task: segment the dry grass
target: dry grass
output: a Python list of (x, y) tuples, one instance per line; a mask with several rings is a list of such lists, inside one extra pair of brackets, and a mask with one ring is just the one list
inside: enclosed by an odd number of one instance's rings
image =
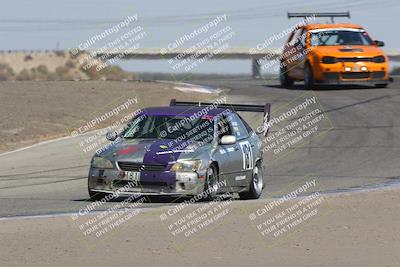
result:
[[(85, 124), (96, 117), (103, 114), (124, 103), (130, 98), (138, 97), (138, 105), (133, 105), (120, 115), (128, 114), (140, 108), (149, 106), (168, 105), (171, 98), (198, 101), (213, 97), (208, 94), (200, 94), (186, 93), (175, 90), (171, 84), (166, 84), (146, 82), (113, 82), (109, 81), (51, 82), (35, 82), (31, 81), (19, 82), (2, 82), (0, 88), (0, 137), (2, 141), (0, 145), (0, 151), (5, 151), (28, 145), (38, 141), (56, 137), (69, 135), (71, 131)], [(110, 125), (118, 118), (112, 118), (98, 127)]]

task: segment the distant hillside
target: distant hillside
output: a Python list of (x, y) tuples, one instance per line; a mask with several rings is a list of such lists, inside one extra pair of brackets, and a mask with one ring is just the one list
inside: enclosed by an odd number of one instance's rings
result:
[(92, 63), (90, 67), (86, 66), (88, 61), (89, 55), (82, 52), (73, 57), (68, 51), (30, 51), (10, 52), (0, 52), (0, 81), (11, 80), (125, 80), (130, 80), (135, 79), (135, 75), (123, 70), (118, 66), (107, 66), (98, 71), (98, 66), (105, 63), (97, 59), (89, 59)]

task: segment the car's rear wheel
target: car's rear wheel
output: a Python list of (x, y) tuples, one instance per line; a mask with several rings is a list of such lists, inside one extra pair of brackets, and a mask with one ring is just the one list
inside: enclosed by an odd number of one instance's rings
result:
[(250, 182), (249, 191), (241, 192), (239, 192), (239, 196), (241, 200), (250, 199), (257, 199), (261, 196), (264, 185), (263, 182), (263, 177), (261, 163), (259, 162), (258, 161), (253, 169), (252, 176), (252, 178)]
[(313, 72), (310, 64), (307, 62), (304, 69), (304, 87), (306, 90), (310, 90), (314, 88), (314, 81)]
[(281, 87), (285, 88), (293, 86), (294, 82), (294, 80), (289, 77), (287, 72), (286, 67), (281, 66), (280, 69), (279, 78), (280, 76), (280, 83)]
[(204, 189), (205, 194), (204, 199), (210, 201), (214, 200), (216, 198), (218, 187), (218, 176), (217, 169), (214, 165), (210, 165), (206, 172), (206, 177)]

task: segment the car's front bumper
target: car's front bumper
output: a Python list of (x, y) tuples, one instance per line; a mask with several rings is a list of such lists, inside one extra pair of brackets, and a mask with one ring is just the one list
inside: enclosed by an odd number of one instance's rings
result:
[(365, 84), (369, 85), (374, 84), (386, 84), (390, 82), (388, 71), (389, 68), (387, 62), (380, 63), (364, 62), (339, 62), (341, 63), (329, 64), (317, 63), (313, 72), (315, 82), (322, 84)]
[(387, 84), (391, 81), (387, 76), (386, 72), (382, 71), (378, 71), (374, 72), (324, 72), (322, 80), (317, 80), (314, 82), (321, 84), (365, 84), (369, 85), (378, 84)]
[(138, 181), (134, 181), (126, 178), (128, 176), (123, 174), (125, 172), (115, 169), (103, 169), (91, 168), (89, 172), (88, 183), (89, 190), (93, 192), (112, 193), (118, 191), (120, 195), (129, 195), (139, 193), (145, 195), (199, 195), (204, 189), (204, 180), (199, 177), (204, 177), (195, 172), (169, 172), (171, 171), (153, 172), (148, 171), (140, 173), (140, 177)]

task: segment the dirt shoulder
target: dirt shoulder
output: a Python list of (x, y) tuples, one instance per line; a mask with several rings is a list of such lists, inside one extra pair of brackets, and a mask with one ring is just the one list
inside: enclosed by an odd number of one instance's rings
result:
[[(268, 205), (272, 201), (233, 201), (224, 206), (228, 209), (226, 215), (205, 226), (198, 235), (186, 237), (173, 234), (169, 229), (169, 222), (160, 220), (161, 215), (170, 212), (171, 206), (138, 214), (116, 227), (110, 232), (99, 238), (84, 236), (79, 228), (80, 223), (86, 223), (90, 217), (84, 216), (75, 221), (69, 217), (22, 219), (14, 219), (0, 222), (0, 229), (2, 240), (0, 247), (0, 257), (4, 266), (52, 266), (56, 261), (64, 266), (160, 266), (240, 266), (398, 266), (400, 259), (398, 252), (400, 245), (400, 225), (396, 222), (400, 221), (400, 190), (394, 188), (368, 192), (330, 196), (323, 196), (323, 200), (318, 207), (318, 213), (278, 237), (263, 237), (249, 218), (250, 213)], [(269, 213), (282, 212), (300, 200), (292, 200), (282, 204)], [(186, 207), (178, 212), (182, 215), (186, 215), (199, 208), (197, 204)]]
[(0, 137), (2, 141), (0, 145), (0, 152), (8, 151), (57, 137), (70, 135), (72, 131), (76, 130), (80, 127), (86, 128), (87, 123), (106, 114), (124, 104), (128, 103), (128, 107), (123, 109), (119, 108), (119, 113), (97, 123), (89, 129), (94, 129), (108, 126), (121, 119), (128, 114), (140, 108), (148, 106), (168, 105), (171, 98), (194, 101), (212, 99), (212, 94), (193, 93), (183, 92), (174, 89), (172, 84), (149, 82), (140, 82), (82, 81), (78, 82), (70, 81), (43, 82), (35, 81), (26, 81), (22, 82), (0, 82)]

